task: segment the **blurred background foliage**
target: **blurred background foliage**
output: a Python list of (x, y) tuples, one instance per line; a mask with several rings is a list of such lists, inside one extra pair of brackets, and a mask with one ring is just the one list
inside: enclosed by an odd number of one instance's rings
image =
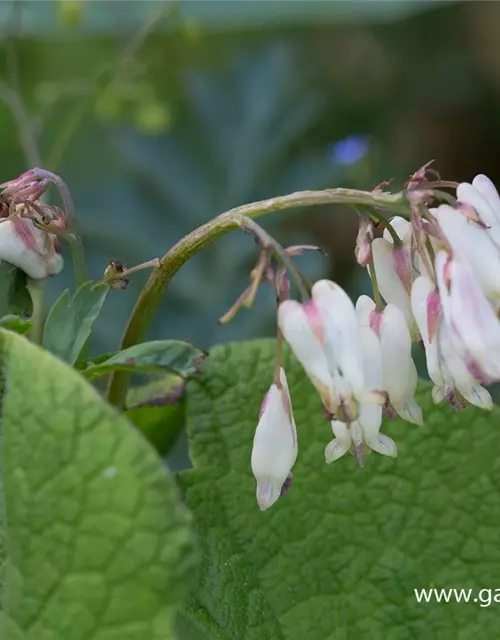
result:
[[(395, 177), (395, 188), (431, 157), (444, 177), (461, 181), (483, 171), (500, 183), (499, 139), (500, 131), (500, 2), (354, 1), (193, 1), (169, 3), (140, 1), (28, 1), (0, 2), (3, 47), (0, 54), (0, 125), (2, 133), (1, 174), (7, 180), (35, 162), (63, 174), (75, 198), (92, 276), (98, 278), (111, 257), (131, 265), (163, 254), (179, 237), (231, 206), (303, 189), (342, 186), (370, 189), (382, 181)], [(221, 327), (216, 322), (243, 290), (256, 257), (254, 244), (246, 235), (234, 233), (198, 255), (182, 269), (169, 289), (149, 336), (186, 338), (207, 349), (215, 342), (274, 333), (273, 297), (262, 290), (253, 311), (242, 311), (231, 324)], [(323, 207), (267, 217), (262, 224), (285, 244), (317, 243), (328, 252), (328, 259), (312, 254), (298, 259), (311, 277), (328, 273), (355, 295), (366, 288), (366, 277), (352, 262), (357, 216), (342, 207)], [(127, 317), (147, 273), (136, 276), (127, 290), (114, 292), (102, 316), (94, 347), (106, 352), (116, 348)], [(69, 269), (51, 283), (48, 305), (73, 280)], [(26, 113), (18, 108), (21, 97)]]

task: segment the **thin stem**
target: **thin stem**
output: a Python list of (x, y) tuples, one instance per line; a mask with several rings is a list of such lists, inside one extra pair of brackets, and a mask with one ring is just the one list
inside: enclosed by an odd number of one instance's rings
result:
[(374, 262), (373, 253), (371, 254), (369, 265), (369, 273), (371, 281), (374, 299), (376, 306), (376, 311), (381, 312), (384, 308), (383, 302), (381, 298)]
[[(370, 192), (340, 188), (318, 191), (302, 191), (237, 207), (222, 214), (196, 229), (176, 243), (161, 260), (161, 265), (153, 272), (140, 294), (129, 320), (120, 348), (124, 349), (136, 344), (143, 339), (160, 304), (166, 287), (172, 278), (187, 260), (199, 251), (207, 247), (220, 237), (241, 226), (239, 216), (254, 218), (274, 212), (299, 207), (332, 204), (354, 204), (381, 207), (393, 211), (403, 211), (409, 215), (409, 205), (402, 192), (395, 194), (380, 192)], [(111, 375), (108, 391), (108, 400), (119, 407), (123, 406), (130, 375), (124, 371), (115, 371)]]
[(72, 259), (77, 287), (86, 282), (88, 278), (82, 239), (78, 229), (75, 205), (69, 189), (65, 181), (58, 175), (50, 171), (38, 167), (33, 169), (33, 171), (37, 177), (53, 184), (57, 187), (63, 204), (65, 213), (68, 221), (68, 231), (75, 237), (70, 244)]
[(250, 218), (242, 214), (236, 213), (232, 215), (236, 223), (242, 228), (248, 231), (257, 237), (265, 249), (270, 249), (293, 278), (297, 285), (303, 299), (308, 300), (310, 295), (301, 273), (297, 268), (289, 255), (283, 247), (278, 243), (261, 227)]
[(44, 319), (44, 303), (45, 279), (39, 280), (28, 278), (26, 288), (27, 288), (31, 298), (33, 306), (33, 312), (31, 318), (33, 324), (33, 328), (30, 333), (30, 337), (33, 343), (41, 345), (43, 341)]
[(283, 388), (282, 387), (280, 374), (282, 363), (283, 339), (282, 331), (278, 328), (277, 332), (276, 345), (276, 355), (274, 377), (274, 382), (279, 389)]
[(395, 247), (399, 247), (403, 244), (396, 231), (392, 225), (388, 220), (382, 219), (381, 222), (383, 225), (387, 230), (391, 236)]

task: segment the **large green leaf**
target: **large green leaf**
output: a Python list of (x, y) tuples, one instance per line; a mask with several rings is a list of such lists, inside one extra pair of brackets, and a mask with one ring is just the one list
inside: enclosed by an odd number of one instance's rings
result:
[(64, 291), (49, 312), (45, 325), (43, 343), (44, 347), (66, 362), (72, 365), (76, 362), (91, 333), (92, 327), (100, 312), (104, 303), (106, 296), (109, 291), (109, 285), (102, 283), (85, 282), (78, 289), (72, 298), (68, 290)]
[(0, 331), (6, 387), (2, 413), (3, 434), (0, 451), (0, 466), (5, 500), (1, 512), (5, 512), (6, 560), (0, 610), (0, 639), (9, 640), (166, 640), (172, 637), (172, 625), (176, 610), (186, 593), (186, 582), (193, 569), (193, 552), (187, 512), (179, 502), (175, 487), (166, 469), (148, 443), (121, 417), (71, 368), (14, 333)]
[(432, 406), (428, 386), (423, 384), (419, 396), (426, 422), (422, 428), (400, 421), (384, 424), (384, 431), (398, 443), (399, 456), (395, 461), (372, 453), (362, 470), (349, 455), (327, 467), (322, 450), (332, 435), (317, 398), (298, 365), (287, 356), (285, 361), (298, 430), (299, 454), (291, 489), (269, 510), (261, 513), (256, 505), (250, 462), (252, 441), (260, 404), (273, 375), (274, 343), (265, 340), (213, 349), (201, 379), (189, 382), (187, 395), (188, 427), (194, 469), (181, 475), (187, 503), (194, 512), (195, 523), (203, 548), (203, 564), (185, 614), (213, 640), (405, 640), (409, 639), (468, 640), (499, 637), (500, 606), (481, 607), (478, 603), (417, 604), (413, 590), (428, 587), (499, 588), (500, 562), (500, 409), (490, 414), (471, 409), (457, 415), (447, 408)]
[[(250, 2), (230, 3), (220, 0), (192, 0), (181, 5), (180, 14), (189, 20), (206, 27), (246, 28), (265, 27), (279, 23), (292, 24), (336, 22), (367, 20), (380, 21), (400, 19), (430, 8), (437, 3), (432, 0), (378, 0), (374, 2), (348, 0), (332, 2), (303, 0), (269, 0), (265, 2)], [(149, 14), (157, 12), (159, 8), (158, 2), (152, 0), (89, 3), (60, 0), (57, 2), (28, 2), (23, 16), (22, 33), (30, 35), (54, 35), (61, 31), (77, 27), (79, 32), (121, 33), (139, 26)], [(0, 19), (6, 23), (9, 18), (9, 3), (0, 3)]]

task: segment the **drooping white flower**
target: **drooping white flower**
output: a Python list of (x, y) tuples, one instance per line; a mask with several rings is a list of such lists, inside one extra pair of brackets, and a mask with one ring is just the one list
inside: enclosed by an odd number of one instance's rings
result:
[(495, 303), (500, 302), (500, 279), (498, 275), (500, 271), (500, 252), (486, 229), (468, 220), (459, 210), (447, 205), (441, 205), (437, 208), (429, 210), (437, 221), (452, 250), (454, 255), (467, 262), (470, 266), (481, 288), (486, 296)]
[(425, 348), (427, 367), (430, 378), (434, 384), (432, 395), (435, 402), (440, 402), (444, 397), (448, 399), (452, 405), (459, 406), (457, 392), (472, 404), (485, 409), (492, 409), (492, 400), (490, 394), (474, 378), (469, 371), (465, 362), (454, 347), (448, 330), (441, 317), (439, 298), (433, 282), (428, 277), (420, 276), (413, 284), (411, 297), (413, 313), (420, 331)]
[(297, 433), (285, 371), (281, 367), (280, 372), (281, 389), (276, 383), (272, 384), (262, 404), (260, 417), (254, 437), (251, 459), (251, 466), (256, 482), (256, 494), (258, 504), (261, 510), (265, 510), (274, 504), (280, 496), (283, 488), (290, 476), (291, 470), (296, 461), (298, 450)]
[(396, 305), (388, 304), (383, 311), (376, 311), (376, 305), (368, 296), (364, 295), (357, 299), (356, 308), (358, 320), (361, 327), (369, 327), (374, 330), (380, 342), (382, 355), (383, 375), (383, 384), (381, 388), (386, 392), (390, 403), (397, 413), (404, 419), (417, 424), (422, 424), (422, 413), (414, 398), (418, 380), (416, 368), (411, 355), (411, 339), (405, 319), (401, 311)]
[(312, 286), (312, 297), (322, 319), (325, 335), (325, 348), (334, 380), (339, 377), (344, 378), (354, 394), (360, 396), (364, 391), (363, 355), (361, 351), (359, 329), (354, 305), (345, 291), (337, 284), (328, 280), (319, 280)]
[(387, 391), (390, 403), (399, 416), (408, 421), (417, 424), (422, 424), (422, 412), (415, 399), (415, 394), (418, 381), (416, 368), (411, 355), (411, 336), (403, 313), (396, 305), (388, 304), (382, 313), (379, 332), (379, 338), (381, 343), (384, 379), (384, 389)]
[(333, 380), (324, 346), (325, 340), (325, 333), (321, 316), (314, 301), (303, 304), (293, 300), (286, 300), (279, 305), (278, 312), (278, 324), (285, 340), (288, 344), (318, 392), (326, 408), (333, 414), (336, 408), (337, 400), (334, 390)]
[(454, 347), (467, 365), (468, 369), (476, 379), (500, 380), (500, 323), (492, 306), (485, 296), (469, 264), (457, 255), (452, 258), (444, 251), (439, 251), (436, 257), (436, 273), (445, 323)]
[(354, 305), (342, 288), (329, 280), (322, 280), (315, 283), (312, 289), (312, 300), (303, 304), (293, 301), (286, 301), (281, 304), (278, 311), (278, 323), (284, 337), (319, 393), (325, 407), (332, 414), (352, 421), (358, 416), (358, 402), (382, 403), (382, 398), (379, 393), (370, 391), (364, 383), (363, 364), (358, 327)]
[[(396, 270), (395, 263), (394, 248), (392, 243), (384, 238), (376, 238), (372, 243), (372, 251), (375, 270), (380, 293), (386, 302), (396, 305), (403, 313), (412, 336), (416, 336), (416, 326), (411, 311), (409, 282), (409, 277), (406, 277), (407, 282), (403, 282), (400, 276)], [(402, 254), (402, 261), (407, 262), (405, 254)], [(403, 247), (400, 251), (406, 251), (407, 249)]]
[[(359, 407), (359, 416), (355, 421), (348, 423), (334, 420), (331, 424), (335, 438), (325, 447), (325, 458), (327, 463), (333, 462), (351, 449), (360, 465), (363, 465), (364, 455), (364, 445), (379, 453), (393, 457), (397, 455), (396, 444), (387, 436), (379, 433), (382, 420), (382, 406), (371, 403), (361, 403)], [(375, 332), (369, 326), (362, 326), (359, 332), (363, 358), (363, 365), (366, 386), (372, 389), (381, 389), (383, 384), (382, 354), (379, 340)]]
[(63, 269), (63, 258), (55, 249), (55, 236), (46, 233), (34, 226), (31, 220), (23, 218), (19, 219), (6, 220), (0, 223), (0, 260), (4, 260), (20, 268), (29, 276), (35, 279), (43, 279), (58, 273)]

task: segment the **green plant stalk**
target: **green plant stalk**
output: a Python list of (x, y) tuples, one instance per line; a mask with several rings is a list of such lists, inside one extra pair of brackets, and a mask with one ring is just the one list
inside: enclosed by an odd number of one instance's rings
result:
[(31, 298), (33, 306), (33, 312), (31, 318), (33, 324), (33, 328), (30, 332), (29, 336), (32, 342), (36, 344), (41, 345), (43, 341), (43, 334), (45, 317), (44, 312), (44, 305), (45, 279), (39, 280), (28, 278), (26, 288), (27, 288)]
[[(386, 210), (394, 215), (397, 213), (409, 216), (410, 208), (403, 192), (395, 194), (374, 191), (374, 192), (339, 188), (316, 191), (302, 191), (240, 206), (223, 213), (196, 229), (176, 243), (164, 256), (159, 267), (153, 272), (141, 292), (130, 317), (119, 349), (125, 349), (140, 342), (144, 337), (157, 310), (169, 282), (186, 261), (199, 251), (207, 247), (218, 238), (233, 230), (241, 228), (241, 216), (255, 218), (278, 211), (300, 207), (333, 204), (364, 205)], [(109, 402), (120, 408), (124, 406), (130, 374), (123, 371), (116, 371), (111, 374), (107, 395)]]

